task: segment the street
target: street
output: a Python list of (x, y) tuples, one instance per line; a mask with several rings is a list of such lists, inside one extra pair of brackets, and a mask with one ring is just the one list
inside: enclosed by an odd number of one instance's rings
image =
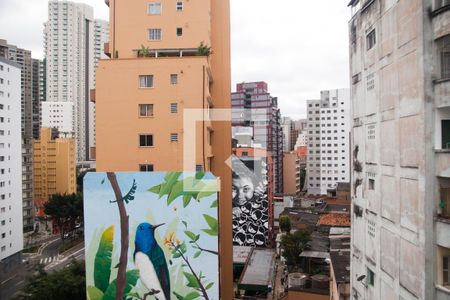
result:
[(84, 260), (84, 243), (82, 242), (62, 254), (58, 254), (58, 249), (62, 243), (60, 237), (53, 237), (44, 243), (39, 249), (37, 253), (27, 257), (26, 255), (27, 262), (22, 264), (12, 272), (7, 275), (0, 283), (0, 300), (9, 300), (25, 287), (27, 279), (35, 273), (39, 264), (43, 265), (46, 272), (59, 271), (69, 264), (73, 258), (79, 261)]

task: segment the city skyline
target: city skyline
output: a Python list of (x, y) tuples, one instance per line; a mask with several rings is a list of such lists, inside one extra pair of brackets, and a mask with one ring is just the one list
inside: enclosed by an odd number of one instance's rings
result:
[[(281, 6), (274, 6), (267, 0), (251, 0), (243, 1), (231, 0), (231, 35), (232, 87), (243, 81), (250, 82), (263, 80), (269, 83), (269, 89), (279, 97), (279, 103), (282, 114), (297, 119), (306, 118), (306, 100), (317, 99), (317, 91), (331, 89), (343, 88), (349, 86), (348, 63), (348, 22), (350, 15), (346, 1), (316, 1), (311, 3), (288, 0)], [(33, 57), (42, 58), (44, 53), (42, 28), (47, 16), (47, 0), (38, 0), (31, 2), (6, 0), (0, 3), (0, 28), (9, 28), (0, 32), (0, 36), (11, 43), (32, 51)], [(108, 10), (103, 0), (80, 0), (75, 2), (90, 4), (94, 9), (94, 18), (108, 20)], [(16, 28), (11, 24), (15, 24), (17, 15), (27, 15), (27, 22)], [(264, 17), (268, 21), (261, 21)]]

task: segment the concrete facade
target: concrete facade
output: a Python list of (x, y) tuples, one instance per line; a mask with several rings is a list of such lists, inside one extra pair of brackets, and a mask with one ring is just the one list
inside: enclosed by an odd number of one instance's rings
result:
[[(64, 136), (76, 138), (77, 160), (79, 162), (89, 160), (91, 143), (95, 143), (94, 123), (95, 117), (90, 115), (95, 113), (95, 107), (90, 101), (90, 91), (95, 85), (95, 70), (100, 54), (99, 50), (105, 38), (107, 24), (103, 21), (93, 19), (93, 8), (87, 5), (66, 1), (51, 0), (48, 4), (48, 20), (45, 24), (44, 35), (46, 70), (46, 103), (42, 105), (42, 114), (46, 116), (42, 121), (42, 127), (56, 127)], [(73, 114), (70, 116), (71, 126), (66, 126), (66, 121), (61, 121), (61, 114), (66, 118), (69, 113)], [(63, 103), (64, 111), (56, 110), (52, 108), (59, 103)], [(70, 112), (68, 107), (65, 103), (71, 103), (72, 111)]]
[[(349, 5), (352, 9), (352, 18), (349, 23), (350, 41), (350, 68), (352, 80), (353, 137), (352, 150), (352, 244), (351, 271), (352, 299), (449, 299), (448, 270), (450, 228), (448, 218), (442, 214), (441, 201), (444, 207), (448, 205), (445, 194), (450, 182), (450, 154), (444, 143), (448, 137), (445, 129), (450, 119), (447, 113), (450, 106), (450, 66), (448, 62), (450, 43), (450, 6), (448, 1), (391, 0), (377, 1), (353, 1)], [(367, 276), (358, 282), (358, 276)]]
[(283, 158), (283, 179), (284, 177), (283, 186), (283, 194), (291, 194), (295, 195), (300, 193), (300, 176), (301, 162), (299, 157), (296, 152), (291, 152), (289, 153), (284, 153)]
[(308, 193), (313, 194), (323, 195), (327, 194), (327, 190), (336, 189), (338, 182), (350, 182), (350, 131), (351, 127), (350, 122), (350, 93), (349, 89), (337, 89), (339, 90), (321, 91), (321, 100), (311, 100), (307, 101), (308, 125), (308, 159), (307, 163)]
[[(183, 124), (185, 109), (230, 109), (230, 88), (231, 84), (230, 65), (230, 30), (229, 1), (202, 0), (198, 1), (169, 1), (159, 6), (161, 10), (150, 13), (148, 1), (141, 0), (135, 1), (109, 0), (110, 16), (110, 39), (105, 49), (112, 59), (100, 61), (97, 71), (95, 96), (96, 100), (96, 146), (98, 171), (191, 171), (200, 170), (211, 171), (215, 176), (220, 177), (221, 189), (219, 194), (220, 278), (220, 294), (223, 299), (231, 299), (233, 294), (232, 267), (232, 246), (231, 171), (225, 162), (231, 156), (231, 122), (211, 122), (203, 114), (203, 119), (197, 122), (195, 146), (195, 164), (184, 169), (183, 150), (184, 137), (191, 133)], [(205, 51), (198, 56), (198, 48), (202, 42), (213, 50), (212, 56)], [(139, 51), (143, 45), (149, 53)]]
[(39, 217), (44, 215), (42, 204), (46, 203), (52, 194), (71, 194), (76, 192), (75, 154), (75, 143), (73, 138), (58, 138), (53, 135), (57, 132), (49, 128), (42, 128), (39, 140), (33, 140), (33, 153), (34, 157), (33, 161), (34, 171), (34, 200), (39, 204), (37, 208)]
[(283, 187), (283, 162), (282, 158), (283, 150), (283, 131), (281, 125), (281, 115), (278, 106), (278, 101), (277, 97), (272, 97), (269, 92), (267, 82), (245, 82), (236, 85), (236, 92), (232, 93), (231, 99), (232, 105), (232, 127), (248, 126), (253, 128), (253, 143), (268, 150), (272, 155), (272, 159), (274, 163), (274, 176), (273, 181), (275, 193), (282, 193)]
[(21, 65), (0, 57), (0, 259), (2, 263), (0, 271), (12, 260), (19, 255), (23, 248), (23, 221), (22, 184), (21, 125)]
[(25, 232), (29, 232), (33, 229), (34, 221), (34, 211), (32, 195), (33, 190), (32, 157), (32, 141), (35, 130), (39, 125), (39, 111), (35, 109), (39, 102), (39, 99), (33, 97), (37, 82), (33, 71), (33, 62), (31, 56), (31, 51), (19, 48), (18, 46), (8, 44), (6, 40), (0, 40), (0, 56), (8, 60), (19, 64), (21, 68), (21, 111), (22, 161), (22, 171), (23, 179), (22, 183), (23, 211), (24, 218), (23, 223)]

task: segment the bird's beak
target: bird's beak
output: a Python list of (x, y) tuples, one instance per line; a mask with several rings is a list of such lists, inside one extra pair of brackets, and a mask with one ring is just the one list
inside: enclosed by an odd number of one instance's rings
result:
[(162, 224), (155, 225), (154, 224), (153, 229), (155, 229), (163, 225), (165, 225), (165, 223), (160, 223)]

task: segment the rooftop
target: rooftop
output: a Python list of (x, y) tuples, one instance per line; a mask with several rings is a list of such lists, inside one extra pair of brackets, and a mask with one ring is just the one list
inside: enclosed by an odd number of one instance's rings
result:
[(240, 264), (245, 264), (253, 248), (254, 247), (246, 246), (233, 246), (233, 263)]
[(269, 292), (272, 287), (272, 281), (274, 276), (275, 260), (275, 249), (259, 249), (253, 248), (247, 263), (243, 271), (238, 285), (239, 289), (247, 290), (252, 291), (258, 291)]
[(349, 283), (350, 281), (350, 251), (349, 249), (347, 250), (335, 251), (331, 251), (330, 254), (331, 264), (334, 272), (335, 278), (337, 283)]
[(324, 214), (320, 215), (319, 225), (331, 226), (346, 227), (350, 227), (351, 223), (349, 214), (335, 213), (331, 213), (327, 214)]

